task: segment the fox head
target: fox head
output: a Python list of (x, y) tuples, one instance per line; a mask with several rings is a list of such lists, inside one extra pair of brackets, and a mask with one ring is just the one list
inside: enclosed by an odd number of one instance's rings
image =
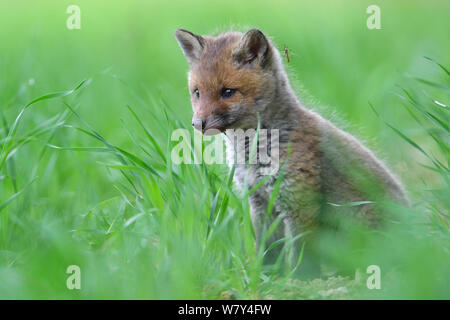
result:
[(230, 129), (244, 129), (256, 128), (258, 124), (258, 113), (261, 114), (274, 97), (276, 93), (276, 86), (277, 62), (280, 58), (277, 50), (260, 30), (253, 29), (245, 33), (231, 32), (214, 37), (197, 35), (182, 29), (175, 30), (175, 36), (186, 58), (191, 69), (188, 76), (190, 94), (194, 114), (192, 124), (195, 128), (205, 134), (215, 134)]

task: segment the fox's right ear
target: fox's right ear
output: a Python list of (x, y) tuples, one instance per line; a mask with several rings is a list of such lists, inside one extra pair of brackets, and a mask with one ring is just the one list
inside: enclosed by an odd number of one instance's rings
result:
[(177, 29), (174, 33), (177, 40), (188, 62), (191, 67), (197, 63), (200, 59), (202, 52), (204, 48), (205, 40), (201, 36), (193, 34), (189, 31), (182, 29)]

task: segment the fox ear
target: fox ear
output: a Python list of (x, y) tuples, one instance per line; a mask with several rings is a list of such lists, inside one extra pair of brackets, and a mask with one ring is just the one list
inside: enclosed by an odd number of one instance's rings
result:
[(266, 37), (260, 30), (256, 29), (252, 29), (243, 35), (237, 48), (233, 53), (233, 58), (237, 63), (242, 65), (251, 64), (255, 63), (261, 65), (259, 66), (264, 66), (267, 61), (268, 56), (269, 52), (269, 43)]
[(174, 33), (177, 40), (188, 62), (191, 67), (199, 61), (204, 47), (205, 41), (201, 36), (193, 34), (189, 31), (182, 29), (177, 29)]

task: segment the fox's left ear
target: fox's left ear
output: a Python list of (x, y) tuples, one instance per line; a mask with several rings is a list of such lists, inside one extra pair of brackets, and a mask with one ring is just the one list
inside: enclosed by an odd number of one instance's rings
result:
[(188, 62), (191, 67), (199, 61), (204, 48), (205, 42), (204, 38), (198, 35), (196, 35), (189, 31), (182, 29), (177, 29), (174, 33), (177, 40)]
[(238, 46), (233, 53), (233, 58), (238, 64), (243, 65), (259, 64), (260, 66), (264, 67), (268, 59), (269, 53), (269, 42), (265, 35), (261, 31), (257, 29), (252, 29), (243, 35)]

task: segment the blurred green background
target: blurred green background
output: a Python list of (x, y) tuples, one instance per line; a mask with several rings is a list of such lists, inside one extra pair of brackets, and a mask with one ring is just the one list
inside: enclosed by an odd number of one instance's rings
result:
[[(423, 57), (431, 58), (444, 66), (450, 66), (449, 1), (180, 1), (16, 1), (0, 0), (0, 138), (2, 150), (0, 170), (0, 298), (118, 298), (186, 299), (247, 298), (450, 298), (448, 267), (449, 263), (448, 198), (448, 129), (449, 75), (439, 65)], [(187, 87), (187, 64), (173, 36), (175, 28), (184, 28), (199, 34), (214, 34), (231, 29), (246, 30), (255, 27), (262, 29), (282, 51), (285, 46), (294, 53), (289, 64), (284, 60), (294, 87), (306, 104), (363, 140), (380, 155), (405, 184), (413, 203), (412, 210), (402, 210), (396, 228), (386, 232), (381, 239), (354, 234), (353, 243), (331, 244), (323, 251), (343, 261), (362, 256), (373, 264), (388, 266), (391, 278), (377, 293), (349, 279), (340, 278), (306, 283), (266, 271), (255, 255), (247, 199), (232, 191), (227, 182), (228, 170), (223, 166), (174, 166), (170, 161), (170, 134), (174, 128), (190, 128), (191, 109)], [(82, 290), (67, 290), (66, 267), (77, 264), (82, 270)], [(70, 30), (66, 28), (67, 6), (77, 4), (81, 10), (81, 30)], [(368, 30), (366, 8), (373, 3), (381, 7), (381, 30)], [(51, 93), (74, 89), (83, 80), (88, 80), (76, 91), (63, 97), (38, 101), (18, 117), (22, 108), (35, 98)], [(346, 287), (335, 295), (330, 290)], [(382, 119), (369, 107), (370, 101)]]

